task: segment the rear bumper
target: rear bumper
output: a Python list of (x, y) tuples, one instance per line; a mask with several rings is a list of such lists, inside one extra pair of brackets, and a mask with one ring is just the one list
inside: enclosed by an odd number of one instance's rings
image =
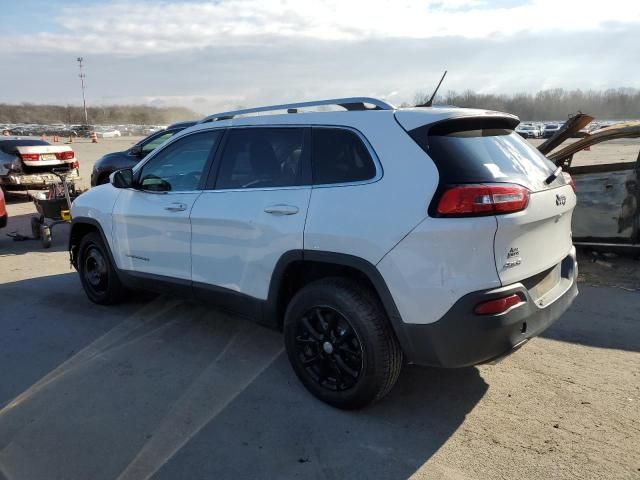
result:
[[(37, 189), (44, 188), (48, 185), (55, 184), (60, 182), (60, 178), (52, 173), (42, 172), (44, 173), (30, 174), (11, 174), (1, 177), (0, 178), (0, 183), (8, 190), (16, 190)], [(75, 172), (67, 176), (67, 181), (74, 181), (80, 178), (77, 169)]]
[[(506, 354), (527, 340), (540, 334), (564, 313), (569, 307), (578, 293), (577, 284), (577, 266), (574, 249), (561, 263), (561, 280), (549, 293), (536, 301), (521, 282), (501, 288), (475, 292), (465, 295), (438, 321), (428, 324), (396, 324), (402, 331), (398, 332), (405, 354), (411, 362), (423, 365), (447, 367), (464, 367), (487, 362)], [(480, 302), (509, 295), (515, 293), (520, 294), (527, 301), (499, 315), (478, 315), (473, 312), (475, 306)]]

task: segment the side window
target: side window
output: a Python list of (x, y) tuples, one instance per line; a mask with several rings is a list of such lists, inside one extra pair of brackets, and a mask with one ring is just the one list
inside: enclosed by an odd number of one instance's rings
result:
[(143, 145), (141, 149), (144, 154), (148, 154), (160, 145), (165, 141), (171, 137), (178, 132), (174, 131), (170, 131), (158, 136), (150, 141)]
[(228, 138), (221, 159), (216, 185), (216, 189), (232, 189), (294, 186), (308, 184), (306, 180), (304, 156), (304, 148), (305, 128), (290, 128), (236, 128), (228, 131)]
[(142, 190), (155, 191), (193, 191), (199, 188), (201, 178), (212, 148), (218, 143), (221, 131), (209, 131), (200, 133), (188, 135), (178, 140), (160, 151), (143, 166), (139, 178), (139, 185)]
[(312, 134), (312, 163), (313, 183), (317, 185), (324, 184), (345, 183), (368, 180), (374, 178), (376, 173), (375, 165), (366, 147), (358, 135), (350, 130), (335, 128), (315, 127)]

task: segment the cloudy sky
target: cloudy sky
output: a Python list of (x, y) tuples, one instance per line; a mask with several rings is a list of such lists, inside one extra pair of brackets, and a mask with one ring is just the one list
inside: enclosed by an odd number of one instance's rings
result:
[(531, 92), (547, 88), (577, 88), (640, 87), (640, 1), (636, 0), (279, 0), (160, 0), (112, 1), (0, 0), (0, 102), (80, 103), (80, 92), (76, 56), (85, 57), (89, 104), (144, 103), (159, 105), (181, 105), (203, 113), (241, 106), (351, 95), (379, 96), (397, 104), (412, 100), (416, 91), (431, 91), (444, 69), (450, 70), (442, 90), (473, 90), (485, 92)]

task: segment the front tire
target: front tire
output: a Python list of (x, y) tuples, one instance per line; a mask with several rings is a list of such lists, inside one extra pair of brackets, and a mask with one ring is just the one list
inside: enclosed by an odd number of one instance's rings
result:
[(120, 280), (112, 263), (106, 247), (101, 237), (98, 233), (95, 232), (86, 234), (82, 239), (78, 251), (78, 270), (83, 288), (91, 301), (97, 304), (105, 305), (118, 303), (124, 298), (126, 291)]
[(288, 357), (297, 376), (309, 391), (321, 400), (340, 409), (354, 409), (361, 408), (384, 397), (396, 383), (403, 363), (403, 353), (383, 308), (379, 301), (369, 289), (349, 279), (333, 278), (316, 281), (306, 286), (293, 297), (286, 311), (284, 326), (285, 343)]

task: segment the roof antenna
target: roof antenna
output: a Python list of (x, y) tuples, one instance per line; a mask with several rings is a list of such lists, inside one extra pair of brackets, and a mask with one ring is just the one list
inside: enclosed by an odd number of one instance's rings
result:
[(440, 80), (431, 97), (428, 101), (422, 104), (416, 105), (416, 107), (431, 107), (435, 98), (436, 95), (447, 73), (447, 71), (445, 70)]

